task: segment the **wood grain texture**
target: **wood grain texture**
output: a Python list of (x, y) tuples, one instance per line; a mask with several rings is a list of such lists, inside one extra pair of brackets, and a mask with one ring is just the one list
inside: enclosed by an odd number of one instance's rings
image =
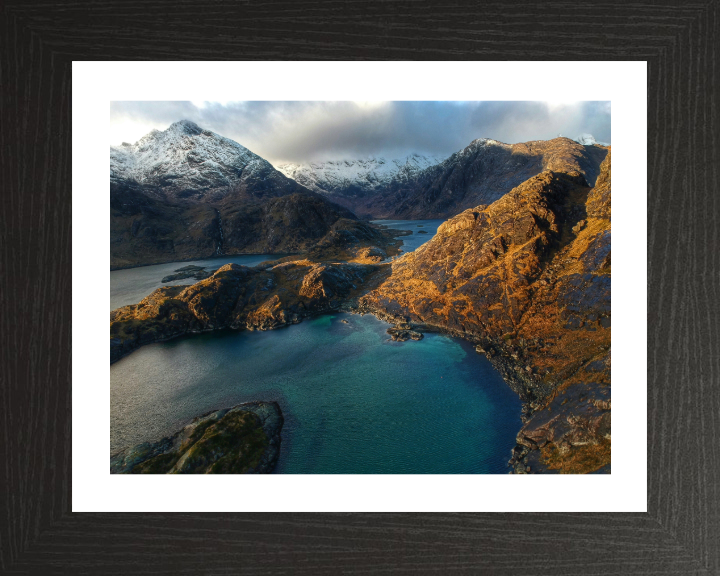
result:
[[(0, 334), (0, 572), (10, 574), (424, 574), (652, 575), (720, 574), (720, 396), (720, 246), (718, 231), (720, 143), (718, 62), (718, 2), (603, 2), (433, 3), (423, 0), (371, 3), (358, 0), (285, 2), (154, 0), (97, 0), (89, 2), (0, 3), (0, 188), (5, 203), (0, 214), (0, 252), (2, 256)], [(649, 65), (648, 238), (648, 508), (648, 514), (71, 514), (71, 140), (70, 136), (71, 60), (256, 60), (287, 59), (358, 59), (647, 60)]]

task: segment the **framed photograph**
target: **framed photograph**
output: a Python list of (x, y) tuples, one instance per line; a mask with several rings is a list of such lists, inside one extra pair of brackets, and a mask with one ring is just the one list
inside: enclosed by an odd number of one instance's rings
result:
[[(714, 127), (715, 5), (620, 7), (611, 16), (583, 7), (624, 42), (584, 33), (567, 21), (559, 43), (531, 42), (532, 32), (568, 19), (560, 5), (540, 14), (530, 7), (498, 25), (494, 43), (477, 33), (501, 14), (498, 7), (471, 18), (448, 12), (461, 52), (455, 56), (434, 22), (396, 7), (323, 16), (358, 38), (376, 38), (377, 21), (413, 24), (426, 41), (390, 36), (357, 52), (297, 7), (281, 7), (270, 26), (260, 5), (201, 13), (182, 5), (156, 33), (126, 25), (121, 7), (107, 4), (82, 14), (70, 6), (50, 28), (42, 14), (18, 5), (3, 7), (3, 141), (3, 181), (11, 199), (6, 215), (5, 471), (0, 567), (10, 573), (234, 572), (255, 573), (435, 572), (572, 574), (713, 573), (718, 567), (716, 400), (712, 353), (713, 167), (718, 153)], [(615, 148), (615, 277), (610, 295), (611, 149)], [(611, 399), (611, 300), (615, 315), (614, 392)], [(107, 292), (110, 296), (110, 370), (104, 336)], [(527, 37), (515, 48), (507, 24), (514, 20)], [(274, 46), (298, 47), (285, 62)], [(437, 61), (412, 61), (425, 50)], [(206, 20), (202, 32), (185, 21)]]
[[(645, 100), (645, 63), (586, 63), (587, 73), (605, 78), (602, 92), (592, 85), (563, 90), (563, 100), (538, 100), (548, 93), (539, 80), (567, 63), (162, 63), (74, 63), (74, 146), (98, 171), (87, 170), (74, 181), (75, 233), (109, 237), (108, 246), (93, 245), (95, 262), (110, 258), (110, 384), (96, 386), (100, 365), (87, 363), (74, 378), (74, 430), (99, 429), (110, 435), (74, 433), (74, 454), (93, 454), (74, 463), (74, 511), (521, 511), (553, 509), (545, 503), (517, 497), (509, 474), (554, 476), (528, 480), (558, 494), (562, 511), (645, 510), (645, 465), (626, 437), (639, 433), (638, 423), (620, 409), (611, 467), (610, 317), (611, 143), (644, 149)], [(644, 317), (645, 293), (629, 287), (645, 284), (641, 251), (618, 251), (614, 307), (620, 311), (614, 369), (635, 375), (614, 400), (622, 406), (645, 404), (644, 377), (625, 338)], [(644, 180), (621, 159), (615, 231), (618, 244), (637, 246), (645, 221)], [(106, 354), (95, 337), (105, 319), (78, 311), (74, 340), (99, 362)], [(272, 479), (248, 479), (259, 498), (243, 499), (235, 474), (273, 473)], [(96, 140), (110, 140), (110, 197), (94, 193), (109, 177)], [(164, 473), (184, 475), (144, 502), (147, 486)], [(257, 91), (240, 89), (230, 78), (259, 75), (268, 78)], [(428, 88), (422, 77), (442, 73), (459, 80)], [(86, 266), (74, 276), (78, 291), (97, 271)], [(335, 79), (291, 90), (309, 76)], [(351, 81), (359, 76), (375, 78), (361, 90)], [(585, 496), (591, 483), (600, 494), (591, 504)], [(90, 215), (110, 210), (109, 224)], [(187, 77), (204, 77), (202, 84), (187, 84)], [(292, 496), (299, 487), (305, 495), (301, 502)], [(99, 457), (109, 442), (109, 461)], [(110, 404), (110, 413), (91, 408)]]

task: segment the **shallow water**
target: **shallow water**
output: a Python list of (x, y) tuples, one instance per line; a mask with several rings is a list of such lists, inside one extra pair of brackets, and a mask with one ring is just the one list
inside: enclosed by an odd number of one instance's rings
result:
[(234, 263), (246, 266), (253, 266), (264, 261), (275, 260), (283, 256), (276, 254), (272, 255), (244, 255), (222, 256), (184, 262), (175, 262), (110, 271), (110, 310), (131, 304), (137, 303), (161, 286), (180, 285), (187, 285), (195, 283), (196, 279), (192, 278), (162, 283), (162, 278), (174, 273), (178, 269), (188, 265), (205, 266), (209, 270), (214, 270), (227, 263)]
[(334, 314), (318, 317), (290, 327), (266, 332), (228, 331), (198, 335), (146, 346), (111, 366), (111, 453), (143, 441), (154, 441), (179, 429), (195, 416), (250, 400), (278, 400), (285, 416), (278, 473), (507, 473), (506, 463), (520, 425), (520, 402), (485, 358), (475, 352), (469, 342), (429, 333), (422, 341), (391, 342), (385, 332), (388, 325), (369, 315)]

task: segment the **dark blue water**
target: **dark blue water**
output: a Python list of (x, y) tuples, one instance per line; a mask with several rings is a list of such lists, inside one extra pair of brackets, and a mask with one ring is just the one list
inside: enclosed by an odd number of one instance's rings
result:
[[(400, 250), (401, 254), (407, 252), (412, 252), (420, 246), (431, 239), (436, 233), (438, 227), (446, 220), (436, 219), (431, 220), (375, 220), (373, 223), (387, 227), (387, 228), (412, 231), (413, 235), (402, 236), (403, 244)], [(419, 233), (422, 229), (428, 234)]]
[(177, 285), (189, 285), (198, 281), (192, 278), (162, 283), (162, 278), (174, 273), (177, 269), (185, 266), (192, 265), (207, 267), (208, 270), (214, 270), (227, 263), (234, 263), (246, 266), (253, 266), (262, 262), (280, 258), (283, 255), (236, 255), (232, 256), (220, 256), (206, 259), (183, 262), (176, 262), (118, 270), (110, 272), (110, 310), (131, 304), (136, 304), (156, 289), (162, 286)]
[(371, 316), (340, 314), (322, 316), (290, 327), (267, 332), (222, 332), (199, 335), (146, 346), (111, 366), (111, 452), (144, 441), (151, 441), (173, 432), (201, 413), (251, 400), (278, 400), (285, 415), (281, 456), (276, 472), (283, 473), (507, 473), (506, 463), (520, 425), (520, 403), (488, 361), (464, 341), (430, 333), (421, 341), (391, 342), (385, 332), (388, 325)]

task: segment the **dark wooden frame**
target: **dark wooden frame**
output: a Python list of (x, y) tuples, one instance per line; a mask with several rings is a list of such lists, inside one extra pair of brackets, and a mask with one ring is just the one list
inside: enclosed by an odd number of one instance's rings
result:
[[(718, 213), (720, 149), (718, 2), (622, 1), (479, 2), (431, 3), (425, 0), (375, 4), (356, 0), (257, 2), (162, 0), (99, 0), (90, 3), (6, 1), (0, 5), (0, 189), (4, 203), (0, 216), (0, 250), (2, 254), (0, 333), (0, 572), (11, 574), (245, 573), (284, 574), (466, 573), (471, 574), (719, 574), (720, 570), (720, 359), (717, 348), (720, 325)], [(604, 81), (584, 75), (582, 60), (647, 60), (649, 73), (648, 162), (648, 514), (71, 514), (71, 60), (208, 59), (258, 60), (287, 59), (368, 59), (577, 60), (562, 76), (547, 78), (551, 84)], [(637, 437), (639, 458), (647, 439)]]

